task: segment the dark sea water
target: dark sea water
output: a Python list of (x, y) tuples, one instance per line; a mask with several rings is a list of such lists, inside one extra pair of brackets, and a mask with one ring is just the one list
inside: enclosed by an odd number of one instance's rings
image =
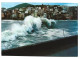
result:
[[(61, 38), (67, 37), (75, 35), (78, 35), (78, 21), (76, 20), (72, 20), (74, 21), (69, 20), (63, 21), (65, 20), (58, 20), (60, 21), (56, 20), (56, 24), (55, 24), (54, 28), (48, 29), (47, 27), (43, 27), (39, 30), (40, 31), (34, 32), (25, 36), (16, 37), (16, 38), (17, 39), (8, 41), (4, 41), (0, 40), (3, 41), (1, 43), (2, 45), (1, 46), (2, 50), (5, 50), (19, 47), (23, 46), (30, 45), (42, 42), (45, 42), (51, 40), (55, 40)], [(8, 20), (5, 20), (1, 21), (1, 28), (2, 34), (5, 30), (9, 30), (14, 26), (11, 24), (21, 24), (22, 26), (23, 22), (24, 21), (15, 21), (11, 20), (7, 21)], [(77, 47), (73, 47), (69, 49), (66, 51), (59, 52), (56, 54), (51, 54), (55, 56), (60, 55), (64, 52), (65, 53), (67, 53), (68, 50), (70, 51), (72, 49), (73, 51), (73, 49), (77, 51)], [(7, 38), (8, 37), (4, 38), (7, 39)]]

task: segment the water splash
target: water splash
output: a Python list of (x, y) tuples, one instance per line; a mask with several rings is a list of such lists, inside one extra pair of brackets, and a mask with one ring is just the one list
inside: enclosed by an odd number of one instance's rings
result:
[[(26, 36), (27, 34), (33, 32), (31, 31), (36, 31), (40, 29), (42, 24), (42, 22), (46, 21), (45, 22), (49, 25), (47, 26), (51, 26), (51, 20), (46, 19), (48, 18), (44, 18), (36, 17), (38, 18), (31, 16), (27, 16), (24, 20), (23, 24), (22, 25), (18, 24), (12, 24), (12, 26), (10, 30), (3, 31), (2, 34), (2, 41), (4, 41), (15, 40), (17, 38), (15, 37), (22, 36)], [(6, 36), (6, 40), (5, 38)], [(42, 19), (43, 19), (43, 20), (42, 21)]]

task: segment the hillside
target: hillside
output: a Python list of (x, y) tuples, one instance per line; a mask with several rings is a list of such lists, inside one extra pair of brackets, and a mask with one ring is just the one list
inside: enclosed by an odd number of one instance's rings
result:
[(23, 7), (34, 6), (31, 4), (25, 3), (21, 3), (23, 4), (20, 4), (10, 8), (9, 9), (21, 8)]

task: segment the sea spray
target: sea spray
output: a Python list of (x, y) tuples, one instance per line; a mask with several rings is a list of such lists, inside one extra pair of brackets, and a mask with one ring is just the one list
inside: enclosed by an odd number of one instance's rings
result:
[[(53, 21), (46, 18), (34, 17), (30, 15), (30, 16), (25, 17), (24, 21), (22, 25), (18, 24), (12, 24), (12, 26), (10, 30), (5, 30), (7, 31), (2, 32), (2, 41), (5, 41), (14, 40), (18, 37), (22, 36), (26, 36), (28, 34), (33, 32), (34, 30), (34, 32), (39, 30), (41, 28), (42, 22), (44, 22), (48, 25), (46, 25), (48, 28), (51, 27), (51, 22), (55, 23), (54, 19)], [(5, 39), (5, 37), (6, 37), (6, 38)]]
[(35, 30), (39, 30), (41, 27), (42, 23), (40, 17), (36, 17), (38, 18), (31, 16), (29, 16), (25, 18), (24, 21), (24, 25), (26, 25), (26, 28), (28, 32), (32, 32), (30, 31), (37, 29)]
[(43, 25), (44, 25), (48, 28), (54, 28), (54, 27), (56, 23), (57, 22), (53, 19), (54, 20), (45, 18), (42, 17), (41, 20)]
[(12, 24), (12, 26), (11, 30), (15, 35), (16, 36), (23, 36), (27, 35), (27, 33), (25, 27), (21, 26), (23, 25), (17, 24)]
[[(29, 33), (30, 33), (34, 30), (39, 30), (41, 27), (42, 22), (41, 21), (39, 17), (37, 18), (36, 18), (32, 16), (28, 16), (24, 19), (24, 23), (22, 25), (18, 24), (12, 24), (12, 26), (11, 30), (7, 30), (2, 32), (2, 41), (4, 41), (15, 40), (17, 38), (15, 37), (21, 36), (25, 36)], [(5, 37), (6, 37), (6, 38), (5, 39)]]
[(15, 40), (15, 34), (13, 34), (13, 32), (9, 30), (6, 30), (0, 34), (3, 35), (1, 37), (3, 42), (4, 41)]

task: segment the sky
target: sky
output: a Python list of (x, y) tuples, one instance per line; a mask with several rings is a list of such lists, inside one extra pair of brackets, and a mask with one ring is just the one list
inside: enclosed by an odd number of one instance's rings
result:
[[(31, 2), (33, 3), (30, 2), (29, 4), (38, 5), (43, 5), (41, 4), (48, 5), (61, 5), (74, 6), (78, 6), (78, 4), (76, 3), (35, 3)], [(3, 2), (2, 1), (1, 6), (5, 8), (10, 8), (16, 6), (16, 5), (24, 3), (25, 2)]]

